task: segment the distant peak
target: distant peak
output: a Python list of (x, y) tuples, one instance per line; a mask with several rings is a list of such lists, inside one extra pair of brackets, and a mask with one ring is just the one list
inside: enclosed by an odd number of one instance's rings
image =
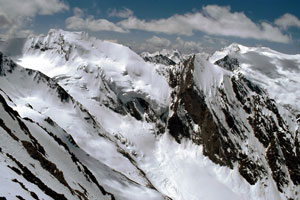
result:
[(224, 50), (226, 50), (230, 52), (230, 53), (237, 52), (244, 52), (249, 50), (251, 48), (237, 43), (233, 43), (231, 44), (227, 47), (224, 48)]
[(165, 54), (176, 54), (180, 55), (181, 54), (179, 50), (175, 49), (163, 49), (159, 52), (164, 55)]
[(233, 43), (226, 48), (228, 48), (234, 51), (240, 51), (240, 47), (241, 45), (237, 43)]

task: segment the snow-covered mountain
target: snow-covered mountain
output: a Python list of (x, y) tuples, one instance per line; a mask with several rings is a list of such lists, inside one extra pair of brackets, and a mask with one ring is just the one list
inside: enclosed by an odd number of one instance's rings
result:
[(9, 199), (170, 199), (178, 200), (249, 199), (300, 199), (300, 138), (299, 133), (300, 109), (298, 104), (300, 84), (300, 55), (287, 55), (265, 48), (250, 48), (235, 44), (221, 50), (212, 55), (200, 54), (188, 56), (182, 55), (177, 51), (163, 51), (151, 54), (143, 52), (142, 57), (121, 45), (99, 40), (80, 32), (68, 32), (60, 30), (50, 30), (48, 35), (32, 36), (28, 38), (24, 46), (22, 56), (15, 62), (1, 53), (0, 58), (0, 131), (1, 135), (0, 148), (0, 196)]

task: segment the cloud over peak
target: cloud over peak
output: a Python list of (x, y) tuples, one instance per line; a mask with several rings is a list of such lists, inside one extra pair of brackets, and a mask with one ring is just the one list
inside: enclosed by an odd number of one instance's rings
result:
[(66, 20), (66, 25), (68, 29), (76, 30), (83, 29), (94, 31), (112, 31), (125, 33), (131, 30), (139, 30), (148, 32), (161, 33), (180, 36), (192, 36), (197, 32), (201, 32), (209, 35), (237, 37), (245, 39), (250, 39), (263, 40), (281, 43), (289, 43), (291, 40), (290, 36), (284, 33), (279, 27), (292, 26), (300, 26), (300, 21), (293, 16), (284, 16), (276, 21), (276, 26), (266, 22), (255, 23), (242, 12), (233, 12), (229, 6), (208, 5), (208, 6), (203, 7), (201, 11), (191, 13), (187, 13), (182, 15), (176, 14), (167, 18), (148, 20), (140, 19), (134, 15), (132, 10), (125, 8), (120, 10), (112, 9), (108, 10), (108, 16), (113, 17), (125, 18), (118, 22), (114, 23), (106, 19), (96, 19), (92, 16), (85, 17), (81, 14), (75, 14), (79, 11), (74, 11), (74, 16), (70, 17)]
[(141, 52), (145, 52), (143, 51), (150, 52), (160, 51), (163, 49), (176, 49), (183, 53), (188, 53), (186, 54), (192, 53), (199, 52), (203, 51), (202, 42), (188, 41), (181, 39), (183, 38), (177, 37), (174, 42), (166, 38), (160, 37), (155, 35), (150, 38), (146, 39), (143, 43), (130, 45), (134, 50), (140, 53)]
[(79, 8), (74, 8), (73, 13), (74, 11), (74, 16), (67, 18), (65, 22), (66, 24), (67, 29), (74, 30), (80, 30), (84, 29), (96, 32), (99, 31), (110, 31), (123, 33), (128, 32), (128, 31), (105, 19), (96, 19), (92, 16), (85, 16), (83, 11)]

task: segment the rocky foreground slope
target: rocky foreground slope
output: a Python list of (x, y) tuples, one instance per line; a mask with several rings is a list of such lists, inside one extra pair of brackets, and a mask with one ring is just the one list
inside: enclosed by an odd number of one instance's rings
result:
[(300, 199), (300, 145), (299, 126), (300, 110), (298, 105), (300, 84), (300, 56), (282, 54), (266, 48), (250, 48), (234, 44), (211, 55), (201, 54), (182, 56), (176, 51), (151, 54), (143, 53), (141, 57), (126, 47), (116, 44), (95, 39), (84, 33), (75, 33), (58, 30), (50, 30), (47, 36), (33, 36), (28, 38), (25, 44), (22, 56), (15, 62), (1, 53), (0, 58), (0, 172), (0, 197), (6, 199), (194, 199)]

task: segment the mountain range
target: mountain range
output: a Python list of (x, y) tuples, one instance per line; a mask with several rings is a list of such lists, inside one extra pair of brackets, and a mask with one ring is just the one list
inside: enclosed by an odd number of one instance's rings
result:
[(70, 32), (52, 29), (47, 35), (31, 36), (26, 39), (18, 57), (11, 58), (0, 52), (0, 199), (127, 199), (204, 200), (227, 199), (235, 200), (300, 199), (300, 104), (300, 55), (287, 55), (265, 47), (248, 47), (234, 43), (212, 54), (200, 53), (185, 55), (176, 50), (164, 50), (153, 53), (145, 52), (139, 55), (123, 45), (97, 39), (83, 32)]

